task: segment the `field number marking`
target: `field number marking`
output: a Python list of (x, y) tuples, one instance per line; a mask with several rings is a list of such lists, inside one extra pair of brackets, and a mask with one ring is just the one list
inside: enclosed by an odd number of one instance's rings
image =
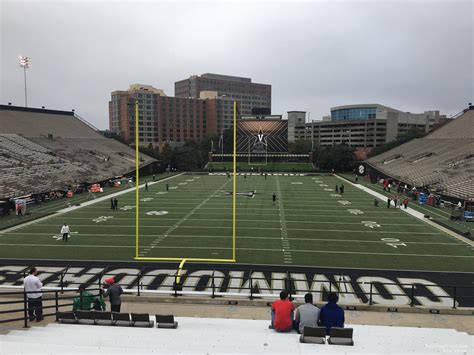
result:
[(396, 248), (399, 246), (407, 246), (405, 243), (400, 241), (399, 239), (395, 238), (381, 238), (381, 240), (387, 242), (386, 244), (391, 247)]
[(331, 197), (341, 197), (341, 195), (337, 194), (331, 194)]
[[(57, 240), (62, 240), (63, 236), (62, 238), (62, 235), (57, 236), (55, 235), (51, 237)], [(70, 232), (68, 238), (68, 239), (72, 237), (71, 233), (72, 234), (78, 234), (78, 232)]]
[(368, 227), (372, 229), (375, 228), (379, 228), (382, 226), (377, 223), (378, 222), (372, 221), (361, 221), (361, 223)]
[(114, 217), (112, 216), (102, 216), (98, 217), (91, 220), (97, 223), (99, 223), (107, 221), (108, 219), (112, 219)]
[(357, 215), (364, 214), (364, 212), (358, 209), (348, 209), (347, 211), (352, 214)]
[(153, 198), (149, 197), (144, 198), (140, 199), (140, 201), (145, 202), (147, 202), (153, 200)]
[(168, 214), (168, 211), (150, 211), (145, 214), (152, 216), (153, 215), (159, 216), (162, 215), (164, 215)]
[(128, 206), (124, 206), (120, 208), (120, 209), (125, 211), (130, 210), (135, 208), (135, 205), (131, 206), (127, 205)]
[(348, 205), (352, 203), (349, 201), (343, 200), (339, 200), (338, 202), (343, 205)]

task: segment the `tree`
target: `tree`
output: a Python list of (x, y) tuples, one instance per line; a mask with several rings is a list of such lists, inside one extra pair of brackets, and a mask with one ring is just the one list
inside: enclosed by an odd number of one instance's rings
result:
[[(233, 138), (234, 140), (233, 133), (233, 126), (228, 129), (224, 130), (222, 135), (223, 139), (221, 144), (223, 144), (224, 149), (223, 149), (225, 154), (229, 154), (233, 153)], [(219, 144), (220, 135), (218, 138), (218, 146)], [(219, 153), (221, 152), (219, 149)]]
[(329, 171), (333, 169), (337, 171), (350, 171), (354, 164), (353, 149), (345, 144), (336, 145), (322, 149), (315, 155), (315, 161), (321, 170), (327, 170)]
[(296, 141), (288, 143), (288, 152), (291, 154), (308, 154), (311, 150), (311, 141), (307, 140), (296, 140)]

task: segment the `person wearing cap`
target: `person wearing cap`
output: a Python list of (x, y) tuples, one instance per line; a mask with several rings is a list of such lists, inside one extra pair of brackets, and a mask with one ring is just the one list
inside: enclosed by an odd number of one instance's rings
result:
[(111, 311), (114, 312), (120, 312), (121, 306), (121, 296), (123, 292), (123, 290), (119, 284), (115, 283), (114, 277), (110, 277), (112, 278), (109, 278), (104, 281), (108, 286), (103, 296), (105, 297), (109, 297), (109, 299), (111, 306)]

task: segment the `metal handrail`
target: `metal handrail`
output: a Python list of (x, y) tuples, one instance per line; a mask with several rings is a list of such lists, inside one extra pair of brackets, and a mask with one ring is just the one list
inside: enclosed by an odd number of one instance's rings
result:
[[(0, 310), (0, 314), (6, 314), (23, 312), (23, 317), (9, 318), (0, 320), (0, 324), (21, 321), (25, 322), (23, 328), (28, 328), (29, 317), (27, 312), (28, 310), (28, 301), (27, 294), (36, 294), (39, 292), (33, 291), (26, 291), (18, 291), (0, 292), (0, 297), (5, 296), (21, 296), (21, 300), (20, 298), (10, 301), (4, 301), (0, 302), (0, 305), (9, 305), (22, 304), (24, 307), (4, 310)], [(59, 288), (53, 290), (49, 290), (46, 288), (40, 291), (43, 294), (54, 294), (54, 298), (48, 298), (45, 300), (55, 300), (54, 305), (50, 305), (42, 306), (42, 309), (54, 309), (55, 313), (43, 313), (43, 318), (48, 317), (55, 316), (61, 307), (71, 307), (75, 303), (66, 303), (60, 304), (58, 299), (65, 300), (70, 300), (75, 298), (78, 296), (59, 296), (59, 294), (65, 292)], [(65, 291), (77, 293), (77, 289), (69, 289)], [(90, 289), (87, 291), (94, 291), (98, 290), (100, 296), (100, 289)], [(82, 293), (79, 293), (79, 297), (82, 297)]]

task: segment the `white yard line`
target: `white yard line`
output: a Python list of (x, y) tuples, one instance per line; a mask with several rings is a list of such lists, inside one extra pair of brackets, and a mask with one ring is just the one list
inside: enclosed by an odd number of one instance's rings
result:
[[(426, 218), (424, 218), (424, 214), (415, 210), (415, 209), (409, 207), (406, 209), (402, 208), (398, 209), (418, 219), (439, 230), (455, 238), (472, 247), (474, 246), (474, 242), (466, 238), (461, 237), (456, 233), (433, 222)], [(360, 184), (355, 184), (337, 175), (333, 175), (336, 177), (345, 182), (349, 183), (353, 186), (385, 202), (387, 201), (387, 197), (382, 194)]]
[[(297, 250), (293, 249), (292, 252), (309, 253), (320, 254), (318, 253), (333, 254), (346, 254), (369, 255), (407, 256), (410, 257), (430, 257), (453, 258), (474, 258), (474, 256), (447, 255), (421, 254), (388, 253), (364, 252), (337, 251), (329, 250)], [(196, 249), (229, 250), (233, 249), (229, 247), (193, 246), (160, 246), (160, 248), (167, 249)], [(118, 248), (135, 248), (135, 245), (128, 246), (126, 245), (97, 245), (73, 245), (72, 248), (111, 248), (109, 247)], [(39, 244), (22, 244), (22, 246), (37, 247), (52, 247), (67, 248), (72, 246), (64, 244), (47, 245)], [(243, 248), (237, 248), (237, 250), (252, 251), (274, 252), (281, 253), (281, 249)], [(1, 243), (0, 246), (18, 246), (17, 244)]]
[[(0, 231), (0, 235), (4, 234), (11, 231), (20, 229), (33, 224), (50, 219), (69, 212), (75, 211), (80, 209), (94, 204), (100, 202), (107, 200), (113, 197), (119, 196), (124, 194), (135, 190), (135, 186), (127, 189), (101, 197), (99, 197), (93, 200), (82, 203), (78, 206), (73, 206), (61, 209), (50, 215), (17, 225)], [(179, 174), (168, 177), (161, 180), (149, 183), (148, 185), (160, 183), (167, 180), (183, 175), (184, 173)], [(140, 189), (144, 188), (145, 184), (143, 184), (139, 186)]]
[[(343, 239), (311, 238), (306, 238), (292, 237), (292, 241), (319, 241), (338, 242), (371, 243), (377, 243), (386, 244), (386, 241), (376, 240)], [(208, 239), (217, 238), (215, 239), (224, 238), (229, 238), (229, 235), (201, 235), (179, 234), (173, 234), (173, 238), (196, 238)], [(466, 246), (461, 242), (436, 242), (416, 241), (414, 242), (403, 242), (406, 244), (439, 245)], [(81, 233), (81, 237), (114, 237), (112, 238), (121, 237), (129, 238), (135, 236), (132, 234), (99, 234), (95, 233), (91, 234), (87, 234)], [(239, 239), (266, 240), (281, 240), (281, 236), (275, 237), (266, 237), (244, 236), (239, 236)], [(34, 232), (26, 233), (12, 232), (8, 235), (19, 235), (23, 236), (36, 235), (44, 236), (45, 233)], [(141, 237), (150, 237), (154, 238), (164, 235), (162, 234), (156, 234), (148, 235), (146, 234)], [(24, 244), (19, 243), (19, 246)]]
[[(283, 200), (281, 192), (280, 184), (278, 176), (276, 178), (277, 197), (278, 209), (280, 218), (282, 251), (283, 252), (284, 264), (292, 264), (292, 258), (291, 251), (290, 242), (288, 238), (288, 231), (286, 226), (286, 222), (284, 209), (283, 204)], [(239, 228), (242, 229), (242, 227)]]
[[(315, 231), (330, 232), (353, 233), (365, 233), (388, 234), (407, 234), (407, 231), (380, 231), (376, 229), (360, 230), (353, 230), (325, 229), (303, 228), (287, 228), (285, 222), (285, 229), (295, 231), (306, 231), (311, 232)], [(79, 226), (82, 228), (98, 228), (102, 227), (107, 229), (114, 228), (124, 229), (125, 228), (131, 228), (135, 229), (135, 226), (131, 225), (112, 225), (104, 223), (102, 224), (98, 223), (93, 225), (78, 225), (70, 224), (70, 226)], [(180, 228), (197, 229), (231, 229), (233, 226), (180, 226)], [(253, 227), (239, 226), (239, 229), (258, 230), (281, 230), (281, 228), (275, 227)], [(159, 226), (153, 225), (141, 225), (140, 229), (154, 228), (152, 229), (161, 228), (172, 228), (176, 225), (163, 225)], [(408, 232), (413, 235), (424, 235), (443, 234), (439, 232)], [(55, 227), (55, 224), (42, 224), (41, 227)], [(187, 220), (187, 219), (181, 220), (177, 223), (181, 224)]]

